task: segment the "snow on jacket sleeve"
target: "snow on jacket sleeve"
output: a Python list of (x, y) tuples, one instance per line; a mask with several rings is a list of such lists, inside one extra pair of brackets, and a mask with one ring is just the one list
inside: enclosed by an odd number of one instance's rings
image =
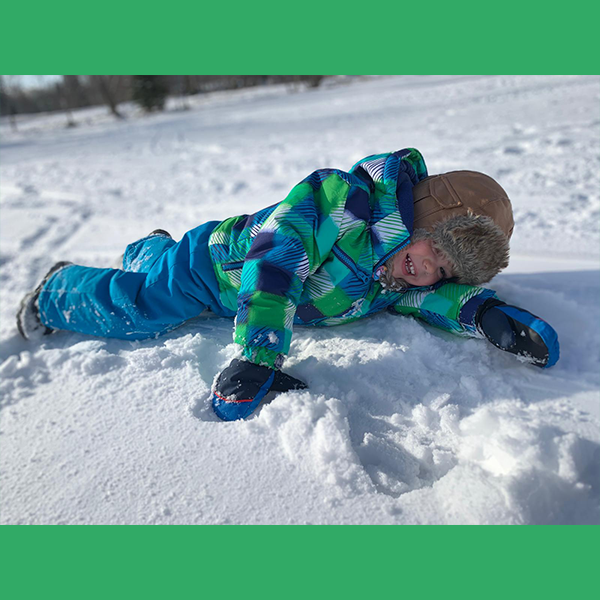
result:
[(458, 284), (451, 282), (441, 282), (427, 289), (419, 288), (410, 289), (404, 293), (396, 304), (388, 309), (391, 313), (414, 316), (444, 330), (464, 336), (481, 337), (476, 327), (475, 318), (478, 308), (488, 299), (496, 296), (495, 291), (485, 288)]
[(315, 172), (293, 188), (287, 198), (281, 202), (264, 223), (253, 241), (244, 263), (238, 295), (234, 341), (243, 346), (243, 356), (252, 362), (280, 369), (291, 343), (293, 320), (306, 278), (315, 272), (328, 256), (337, 239), (344, 216), (345, 203), (354, 188), (362, 189), (359, 182), (351, 183), (355, 179), (343, 171), (324, 169)]

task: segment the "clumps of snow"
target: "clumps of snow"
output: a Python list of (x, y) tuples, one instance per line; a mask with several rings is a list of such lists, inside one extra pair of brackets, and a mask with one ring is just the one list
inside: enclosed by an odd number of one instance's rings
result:
[(373, 486), (366, 475), (350, 441), (346, 407), (340, 400), (306, 392), (296, 392), (279, 395), (275, 400), (262, 408), (259, 419), (254, 419), (247, 422), (244, 428), (248, 434), (259, 435), (276, 431), (283, 452), (289, 461), (330, 486), (330, 494), (335, 495), (350, 496), (366, 493), (373, 490)]
[[(455, 447), (458, 459), (456, 473), (451, 473), (446, 481), (442, 480), (435, 485), (437, 493), (447, 493), (449, 486), (466, 485), (467, 489), (459, 494), (453, 489), (453, 506), (451, 522), (479, 522), (482, 515), (491, 508), (491, 514), (502, 515), (502, 521), (511, 523), (596, 522), (600, 516), (598, 504), (592, 499), (598, 486), (600, 446), (574, 433), (567, 433), (556, 426), (548, 425), (543, 418), (547, 406), (502, 401), (482, 408), (460, 421)], [(467, 502), (461, 511), (456, 500), (457, 494)], [(495, 522), (488, 516), (485, 522)]]

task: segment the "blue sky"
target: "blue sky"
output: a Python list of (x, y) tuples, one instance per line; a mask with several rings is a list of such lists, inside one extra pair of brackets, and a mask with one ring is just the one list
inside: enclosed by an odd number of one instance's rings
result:
[(43, 87), (52, 83), (59, 79), (62, 75), (19, 75), (21, 87), (30, 88)]

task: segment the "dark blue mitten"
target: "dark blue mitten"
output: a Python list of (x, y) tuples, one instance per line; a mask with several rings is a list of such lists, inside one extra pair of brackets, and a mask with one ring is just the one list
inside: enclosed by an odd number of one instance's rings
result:
[(538, 367), (547, 368), (555, 364), (559, 358), (559, 344), (556, 332), (547, 322), (523, 309), (509, 305), (492, 297), (482, 304), (477, 313), (476, 322), (479, 328), (490, 342), (501, 349), (522, 357), (528, 362)]
[(219, 376), (214, 387), (212, 397), (212, 406), (218, 417), (226, 421), (231, 421), (246, 418), (254, 412), (267, 393), (271, 391), (280, 392), (308, 388), (305, 383), (280, 371), (246, 361), (234, 359), (230, 364)]

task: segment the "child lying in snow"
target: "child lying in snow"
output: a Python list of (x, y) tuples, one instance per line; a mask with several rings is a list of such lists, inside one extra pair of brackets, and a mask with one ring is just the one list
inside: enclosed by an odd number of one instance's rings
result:
[(507, 266), (513, 223), (511, 204), (505, 192), (494, 180), (478, 172), (461, 171), (428, 177), (422, 155), (411, 148), (392, 153), (370, 156), (358, 162), (348, 173), (333, 169), (319, 169), (295, 186), (284, 201), (254, 213), (206, 223), (186, 233), (177, 244), (166, 231), (158, 230), (126, 247), (122, 269), (98, 269), (63, 263), (54, 266), (35, 291), (23, 298), (17, 319), (19, 330), (25, 338), (62, 329), (100, 336), (132, 340), (153, 337), (173, 329), (207, 309), (221, 316), (235, 317), (234, 339), (241, 347), (242, 359), (234, 359), (217, 379), (211, 400), (216, 414), (225, 421), (248, 417), (268, 392), (303, 388), (307, 385), (280, 370), (290, 346), (293, 325), (328, 326), (351, 322), (386, 309), (394, 314), (412, 315), (451, 332), (487, 339), (497, 347), (525, 358), (535, 366), (549, 367), (559, 359), (557, 334), (547, 323), (528, 312), (500, 301), (492, 290), (478, 287)]

